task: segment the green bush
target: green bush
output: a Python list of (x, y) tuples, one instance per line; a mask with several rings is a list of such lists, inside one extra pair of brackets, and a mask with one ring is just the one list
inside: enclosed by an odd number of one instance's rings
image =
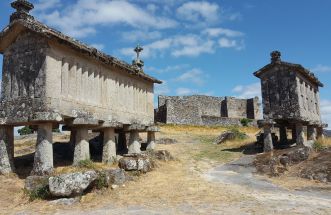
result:
[(319, 151), (321, 151), (327, 148), (328, 147), (324, 146), (324, 145), (320, 140), (316, 140), (318, 141), (315, 141), (313, 145), (313, 149), (318, 152)]
[(92, 160), (88, 159), (80, 161), (79, 160), (78, 167), (82, 168), (93, 169), (97, 168), (95, 166), (95, 165)]
[(44, 186), (44, 187), (39, 188), (32, 191), (29, 191), (25, 189), (24, 192), (29, 198), (29, 201), (33, 201), (39, 199), (40, 199), (44, 200), (50, 198), (51, 194), (50, 193), (49, 188), (48, 186)]
[(101, 189), (105, 187), (108, 187), (107, 179), (107, 175), (105, 173), (101, 172), (99, 172), (98, 177), (95, 182), (95, 185), (97, 189)]
[(240, 120), (240, 124), (241, 122), (242, 126), (247, 127), (249, 124), (250, 123), (254, 121), (251, 119), (244, 118)]
[(17, 130), (19, 131), (18, 132), (21, 136), (24, 135), (32, 134), (33, 133), (33, 129), (29, 126), (26, 126), (22, 128)]
[(229, 130), (235, 134), (235, 138), (241, 140), (243, 140), (247, 138), (247, 135), (239, 130), (239, 129), (234, 127)]

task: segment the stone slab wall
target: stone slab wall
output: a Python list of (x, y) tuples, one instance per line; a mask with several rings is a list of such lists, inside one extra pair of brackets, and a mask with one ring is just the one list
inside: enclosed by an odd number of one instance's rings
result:
[(288, 71), (288, 67), (279, 65), (274, 67), (269, 71), (263, 74), (261, 78), (264, 119), (285, 120), (288, 119), (294, 120), (313, 121), (321, 121), (319, 110), (319, 96), (318, 87), (297, 73), (293, 71)]
[(177, 96), (159, 96), (159, 107), (155, 111), (155, 121), (164, 123), (173, 124), (205, 125), (240, 125), (240, 119), (245, 118), (257, 119), (259, 113), (258, 106), (258, 98), (250, 99), (238, 99), (231, 97), (194, 96), (185, 96), (181, 97)]

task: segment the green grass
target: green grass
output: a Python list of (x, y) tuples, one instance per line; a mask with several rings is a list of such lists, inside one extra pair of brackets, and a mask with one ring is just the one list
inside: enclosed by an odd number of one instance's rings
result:
[(239, 157), (243, 153), (239, 152), (235, 152), (225, 150), (233, 147), (229, 146), (231, 147), (228, 146), (233, 144), (233, 146), (238, 145), (238, 143), (242, 143), (243, 141), (242, 140), (238, 141), (238, 140), (233, 141), (229, 141), (226, 145), (218, 145), (213, 143), (216, 137), (217, 136), (202, 136), (200, 137), (199, 150), (193, 156), (194, 159), (197, 160), (209, 159), (210, 160), (222, 162), (228, 162)]
[(78, 166), (79, 168), (90, 169), (95, 169), (97, 168), (95, 164), (92, 160), (88, 159), (80, 161), (79, 160)]

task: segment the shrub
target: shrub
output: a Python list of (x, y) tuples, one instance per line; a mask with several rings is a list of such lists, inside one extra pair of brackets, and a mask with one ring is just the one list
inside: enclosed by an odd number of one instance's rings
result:
[(39, 199), (45, 200), (46, 199), (50, 198), (51, 194), (50, 193), (49, 188), (48, 186), (44, 186), (42, 187), (41, 187), (31, 191), (29, 191), (25, 189), (24, 192), (29, 198), (29, 201), (33, 201)]
[(315, 141), (313, 145), (313, 149), (318, 152), (319, 151), (321, 151), (327, 148), (324, 144), (322, 140), (319, 140)]
[(80, 161), (79, 160), (78, 167), (82, 168), (93, 169), (97, 168), (95, 166), (95, 165), (92, 160), (88, 159)]
[(23, 128), (19, 129), (18, 128), (18, 132), (21, 136), (24, 135), (32, 134), (33, 132), (33, 128), (32, 130), (30, 126), (24, 126)]
[(95, 182), (95, 186), (97, 189), (101, 189), (105, 187), (108, 187), (107, 179), (107, 175), (105, 173), (101, 172), (99, 172), (98, 177)]
[(235, 139), (237, 139), (242, 140), (247, 138), (247, 135), (239, 130), (240, 129), (233, 127), (235, 128), (232, 128), (229, 130), (235, 134)]
[(249, 124), (250, 123), (254, 121), (251, 119), (244, 118), (240, 120), (240, 124), (241, 122), (242, 126), (247, 127)]

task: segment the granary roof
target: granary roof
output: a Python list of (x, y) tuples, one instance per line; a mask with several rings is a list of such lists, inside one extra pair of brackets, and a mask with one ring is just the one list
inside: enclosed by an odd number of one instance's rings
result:
[(275, 66), (281, 65), (289, 68), (296, 72), (300, 73), (302, 75), (312, 82), (321, 87), (325, 86), (320, 82), (313, 72), (305, 68), (301, 65), (282, 61), (281, 60), (280, 58), (281, 54), (279, 51), (275, 51), (271, 53), (271, 63), (267, 65), (255, 72), (254, 73), (255, 76), (257, 77), (261, 77), (261, 75), (268, 71)]
[(14, 13), (14, 17), (11, 21), (9, 25), (0, 33), (0, 53), (3, 53), (6, 48), (14, 41), (15, 41), (19, 34), (26, 29), (39, 34), (45, 37), (50, 39), (54, 39), (58, 42), (87, 56), (108, 65), (114, 66), (125, 72), (151, 82), (161, 84), (162, 81), (148, 75), (134, 65), (129, 64), (112, 56), (106, 54), (98, 50), (60, 32), (36, 20), (30, 15), (21, 16)]

